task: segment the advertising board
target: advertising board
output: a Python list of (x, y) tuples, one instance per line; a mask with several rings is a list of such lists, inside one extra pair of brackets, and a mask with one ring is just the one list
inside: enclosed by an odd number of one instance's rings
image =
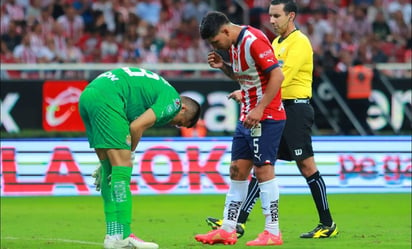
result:
[[(231, 143), (231, 137), (211, 137), (199, 139), (188, 139), (172, 138), (143, 138), (136, 152), (132, 177), (131, 189), (134, 194), (223, 194), (228, 190)], [(53, 139), (31, 140), (2, 140), (1, 145), (1, 194), (5, 196), (24, 195), (98, 195), (93, 186), (94, 179), (90, 176), (98, 164), (97, 158), (85, 139), (73, 139), (57, 140)], [(344, 137), (314, 137), (315, 158), (330, 193), (411, 192), (411, 178), (412, 174), (411, 157), (411, 137), (406, 136)], [(276, 164), (276, 173), (282, 194), (305, 193), (309, 191), (305, 180), (300, 174), (294, 163), (278, 160)]]

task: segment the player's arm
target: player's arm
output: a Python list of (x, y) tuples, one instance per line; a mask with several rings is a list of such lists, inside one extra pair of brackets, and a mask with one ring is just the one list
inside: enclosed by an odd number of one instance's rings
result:
[(245, 125), (247, 128), (251, 128), (259, 123), (265, 109), (273, 100), (280, 90), (282, 82), (284, 78), (283, 74), (280, 67), (276, 67), (269, 72), (270, 76), (265, 92), (262, 96), (260, 101), (255, 108), (251, 110), (247, 116)]
[(155, 124), (156, 120), (156, 116), (152, 109), (150, 108), (137, 118), (130, 124), (131, 144), (131, 151), (135, 151), (136, 148), (145, 130), (151, 127)]
[(234, 80), (236, 80), (232, 67), (232, 66), (224, 61), (221, 55), (214, 51), (210, 51), (208, 55), (208, 62), (211, 67), (214, 68), (220, 69), (223, 72), (229, 77)]

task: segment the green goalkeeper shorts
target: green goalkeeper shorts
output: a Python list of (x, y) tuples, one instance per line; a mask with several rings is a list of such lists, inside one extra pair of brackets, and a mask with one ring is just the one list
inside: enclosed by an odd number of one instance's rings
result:
[(79, 111), (85, 126), (90, 148), (98, 148), (131, 149), (131, 145), (129, 123), (124, 108), (124, 104), (121, 98), (116, 93), (109, 96), (105, 95), (104, 97), (98, 89), (87, 87), (82, 93), (79, 100)]

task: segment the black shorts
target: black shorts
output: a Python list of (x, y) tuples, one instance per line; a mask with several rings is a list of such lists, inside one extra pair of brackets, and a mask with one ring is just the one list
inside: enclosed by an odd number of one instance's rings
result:
[(287, 118), (280, 144), (279, 149), (278, 155), (278, 159), (290, 161), (300, 161), (313, 156), (313, 152), (311, 135), (312, 131), (311, 129), (314, 121), (314, 110), (309, 101), (306, 103), (293, 103), (293, 101), (284, 102), (284, 107), (286, 112)]

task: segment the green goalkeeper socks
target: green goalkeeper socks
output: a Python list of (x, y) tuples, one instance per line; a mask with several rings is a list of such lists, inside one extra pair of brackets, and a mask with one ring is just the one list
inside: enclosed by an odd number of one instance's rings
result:
[(117, 222), (116, 206), (112, 196), (111, 188), (109, 182), (108, 177), (111, 173), (111, 166), (109, 160), (102, 160), (101, 162), (100, 160), (101, 166), (101, 194), (103, 199), (104, 209), (106, 224), (106, 234), (110, 235), (114, 235), (117, 234), (116, 228)]
[(121, 228), (123, 228), (123, 239), (128, 237), (131, 233), (131, 229), (130, 226), (131, 222), (132, 204), (132, 199), (130, 187), (130, 182), (132, 171), (132, 167), (120, 166), (112, 166), (111, 188), (115, 204), (116, 206), (117, 222), (121, 224)]

